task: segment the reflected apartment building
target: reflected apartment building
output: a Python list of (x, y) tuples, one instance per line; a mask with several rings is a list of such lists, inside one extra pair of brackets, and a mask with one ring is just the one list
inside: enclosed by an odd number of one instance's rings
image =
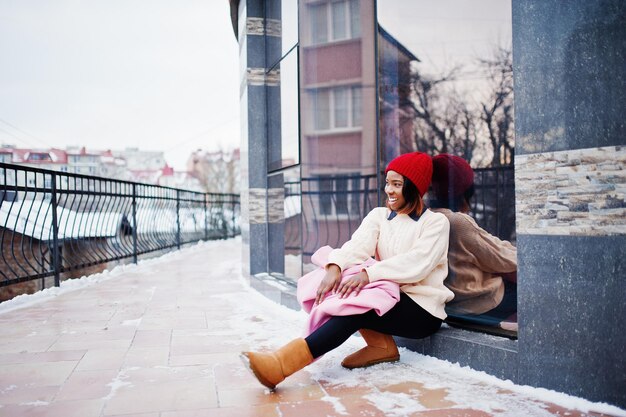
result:
[[(626, 254), (625, 152), (623, 135), (619, 129), (625, 97), (626, 26), (615, 23), (626, 14), (626, 3), (615, 0), (573, 0), (565, 9), (556, 2), (521, 0), (510, 3), (515, 87), (515, 193), (507, 193), (508, 204), (515, 209), (515, 220), (508, 225), (517, 236), (519, 330), (513, 339), (449, 326), (426, 340), (398, 342), (419, 352), (455, 362), (519, 383), (553, 389), (625, 407), (626, 368), (620, 350), (626, 343), (626, 335), (614, 326), (614, 318), (625, 316), (623, 280), (618, 279)], [(361, 0), (230, 0), (231, 18), (240, 53), (241, 173), (243, 272), (254, 288), (278, 302), (296, 309), (295, 281), (310, 268), (309, 256), (322, 245), (338, 246), (346, 240), (371, 208), (383, 204), (381, 173), (389, 160), (401, 153), (417, 150), (409, 84), (412, 70), (422, 57), (413, 44), (420, 41), (417, 22), (421, 14), (417, 2)]]
[[(301, 249), (303, 256), (302, 263), (306, 272), (310, 255), (321, 245), (339, 246), (348, 239), (365, 215), (380, 202), (378, 175), (387, 162), (400, 154), (400, 143), (412, 144), (410, 124), (401, 120), (398, 93), (398, 80), (408, 76), (410, 63), (418, 59), (381, 27), (376, 28), (373, 2), (351, 0), (335, 2), (303, 2), (300, 9), (300, 111), (302, 219)], [(378, 74), (382, 74), (383, 83), (379, 85)], [(379, 120), (383, 134), (378, 134)], [(372, 117), (380, 111), (380, 117)]]

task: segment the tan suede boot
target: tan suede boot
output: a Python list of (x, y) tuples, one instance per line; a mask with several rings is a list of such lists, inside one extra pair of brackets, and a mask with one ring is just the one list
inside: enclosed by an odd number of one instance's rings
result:
[(313, 358), (311, 353), (305, 340), (301, 338), (292, 341), (274, 352), (263, 353), (253, 352), (243, 352), (241, 357), (249, 368), (254, 374), (261, 384), (272, 390), (288, 376), (303, 368), (313, 362)]
[(367, 344), (367, 346), (348, 356), (342, 361), (342, 366), (349, 369), (366, 367), (384, 362), (393, 362), (399, 360), (399, 353), (395, 342), (392, 336), (367, 329), (360, 329), (359, 331)]

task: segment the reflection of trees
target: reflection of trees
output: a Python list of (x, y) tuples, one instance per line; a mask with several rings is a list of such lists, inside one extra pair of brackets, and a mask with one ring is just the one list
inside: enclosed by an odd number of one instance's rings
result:
[(513, 84), (512, 52), (504, 48), (498, 48), (492, 59), (480, 60), (482, 67), (488, 72), (491, 90), (487, 100), (481, 103), (481, 118), (488, 133), (488, 137), (493, 153), (491, 166), (508, 165), (513, 164), (514, 148)]
[(475, 182), (476, 192), (472, 202), (472, 214), (483, 228), (503, 239), (515, 240), (514, 178), (512, 168), (514, 153), (514, 123), (512, 58), (511, 49), (497, 47), (491, 57), (477, 60), (479, 68), (486, 78), (486, 88), (480, 100), (458, 93), (454, 87), (463, 72), (463, 67), (457, 67), (443, 74), (427, 76), (414, 69), (405, 85), (400, 85), (399, 90), (407, 89), (410, 93), (401, 95), (400, 108), (413, 116), (405, 123), (412, 123), (415, 149), (431, 154), (448, 153), (460, 156), (471, 162), (474, 167), (491, 167), (476, 170)]
[(513, 79), (512, 66), (512, 57), (510, 49), (497, 48), (492, 58), (478, 60), (479, 68), (486, 73), (488, 87), (487, 94), (477, 105), (472, 103), (469, 97), (461, 95), (451, 86), (458, 78), (462, 68), (456, 67), (446, 73), (435, 76), (427, 76), (416, 70), (412, 70), (409, 87), (411, 92), (399, 106), (411, 110), (414, 116), (415, 145), (417, 149), (431, 154), (448, 153), (459, 155), (479, 166), (492, 166), (509, 165), (513, 164), (514, 148)]

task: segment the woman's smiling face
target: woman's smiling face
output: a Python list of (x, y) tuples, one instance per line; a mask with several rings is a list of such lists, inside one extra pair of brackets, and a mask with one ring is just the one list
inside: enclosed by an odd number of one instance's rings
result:
[(402, 189), (404, 184), (404, 177), (400, 174), (392, 170), (387, 172), (386, 179), (385, 192), (387, 196), (388, 206), (392, 211), (397, 211), (403, 208), (406, 202), (402, 193)]

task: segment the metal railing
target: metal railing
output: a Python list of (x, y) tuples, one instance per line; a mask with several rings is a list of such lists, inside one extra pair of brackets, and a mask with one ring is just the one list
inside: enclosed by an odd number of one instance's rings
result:
[(471, 214), (482, 228), (501, 239), (514, 242), (516, 238), (515, 223), (515, 191), (514, 170), (513, 166), (502, 166), (498, 167), (474, 169), (475, 176), (474, 180), (475, 188), (475, 194), (471, 202)]
[(338, 247), (349, 238), (368, 212), (377, 205), (378, 196), (376, 175), (350, 175), (318, 176), (285, 183), (286, 209), (289, 213), (286, 226), (285, 247), (287, 252), (300, 252), (306, 257), (312, 255), (320, 246), (327, 245)]
[(10, 164), (0, 163), (0, 288), (19, 283), (39, 279), (54, 277), (54, 285), (58, 286), (61, 278), (77, 275), (95, 265), (130, 258), (136, 263), (139, 256), (157, 251), (178, 248), (185, 244), (199, 241), (231, 237), (240, 233), (239, 222), (240, 208), (239, 195), (196, 192), (172, 188), (34, 168)]
[[(338, 247), (347, 241), (369, 211), (384, 202), (383, 182), (378, 183), (375, 175), (342, 175), (337, 176), (318, 176), (285, 183), (286, 211), (285, 248), (288, 253), (301, 253), (306, 257), (312, 255), (320, 246), (327, 245)], [(472, 200), (472, 215), (481, 227), (502, 239), (515, 241), (515, 211), (513, 166), (475, 169), (475, 195)], [(378, 187), (381, 187), (380, 194), (383, 201), (378, 202)]]

